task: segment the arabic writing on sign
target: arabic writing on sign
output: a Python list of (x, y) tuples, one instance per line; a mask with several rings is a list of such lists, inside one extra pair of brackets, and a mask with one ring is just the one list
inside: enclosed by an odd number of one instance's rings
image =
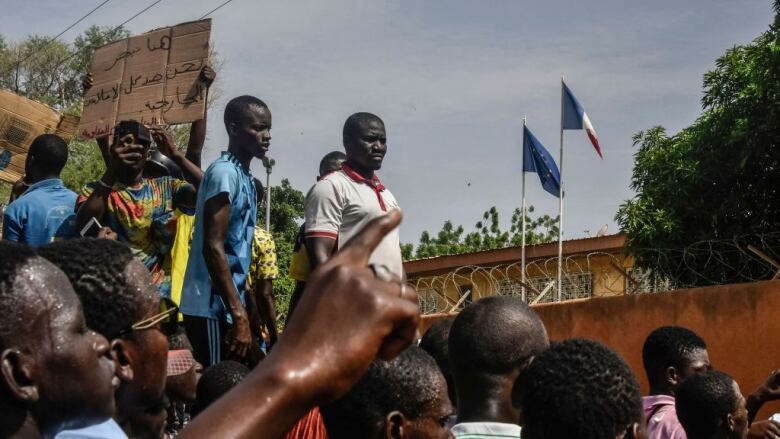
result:
[(205, 85), (199, 79), (202, 68), (207, 64), (211, 23), (209, 19), (161, 29), (106, 45), (96, 50), (90, 69), (93, 79), (93, 86), (84, 97), (84, 109), (79, 130), (80, 138), (87, 139), (109, 134), (119, 120), (153, 121), (157, 124), (165, 124), (191, 122), (203, 117), (207, 92)]

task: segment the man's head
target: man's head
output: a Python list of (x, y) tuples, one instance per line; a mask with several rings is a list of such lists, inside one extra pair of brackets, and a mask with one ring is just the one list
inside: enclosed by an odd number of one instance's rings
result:
[(226, 106), (224, 114), (224, 121), (230, 142), (240, 155), (248, 157), (263, 158), (270, 147), (272, 119), (271, 113), (267, 105), (258, 98), (248, 95), (244, 95), (231, 99)]
[(384, 122), (376, 115), (364, 112), (352, 114), (346, 121), (343, 130), (343, 143), (345, 148), (348, 164), (360, 172), (372, 172), (381, 168), (384, 157), (387, 151), (387, 139)]
[(140, 261), (134, 258), (128, 247), (116, 241), (95, 239), (81, 239), (55, 242), (40, 249), (41, 255), (62, 269), (70, 280), (82, 303), (88, 326), (106, 337), (110, 342), (111, 355), (116, 365), (121, 384), (116, 393), (117, 408), (120, 421), (134, 412), (146, 410), (159, 404), (163, 396), (167, 362), (167, 337), (161, 332), (159, 323), (143, 329), (132, 329), (134, 324), (159, 314), (159, 295), (152, 283), (150, 272)]
[(412, 345), (391, 361), (375, 360), (360, 380), (340, 399), (321, 408), (322, 413), (329, 437), (334, 439), (357, 438), (450, 438), (449, 423), (453, 409), (447, 394), (446, 383), (434, 360), (420, 348)]
[(146, 126), (134, 120), (125, 120), (118, 123), (114, 130), (114, 143), (115, 147), (125, 147), (130, 148), (133, 155), (126, 160), (119, 161), (127, 178), (134, 178), (142, 173), (151, 155), (151, 143), (152, 141), (150, 131)]
[(30, 146), (25, 164), (26, 179), (28, 183), (35, 183), (47, 178), (55, 178), (59, 176), (67, 161), (68, 157), (68, 150), (67, 143), (61, 138), (54, 134), (44, 134), (35, 138)]
[(346, 154), (340, 151), (332, 151), (324, 156), (321, 160), (319, 166), (319, 173), (318, 180), (328, 174), (339, 170), (344, 161), (347, 159)]
[(457, 402), (454, 382), (450, 368), (449, 359), (449, 334), (455, 318), (453, 315), (444, 319), (438, 320), (428, 329), (420, 340), (419, 347), (425, 351), (435, 360), (447, 382), (449, 398), (454, 405)]
[(179, 402), (194, 403), (197, 397), (197, 386), (203, 371), (203, 366), (198, 362), (194, 358), (190, 341), (184, 331), (180, 331), (169, 337), (169, 348), (167, 360), (167, 369), (166, 394), (170, 400)]
[(27, 414), (31, 415), (40, 430), (49, 435), (61, 428), (79, 428), (114, 415), (114, 365), (108, 356), (108, 343), (104, 337), (87, 328), (80, 302), (64, 273), (26, 246), (0, 241), (0, 364), (0, 436), (5, 437), (17, 430)]
[(677, 390), (675, 399), (677, 416), (689, 439), (743, 439), (747, 437), (748, 427), (748, 418), (745, 401), (736, 382), (730, 376), (718, 371), (707, 371), (692, 376), (685, 380)]
[(520, 397), (516, 383), (518, 377), (534, 357), (548, 348), (549, 344), (545, 328), (537, 314), (519, 298), (513, 297), (493, 296), (478, 300), (464, 309), (455, 319), (449, 334), (449, 359), (458, 397), (459, 420), (477, 420), (483, 413), (482, 407), (489, 405), (502, 407), (502, 413), (496, 416), (504, 419), (500, 422), (517, 422), (520, 408)]
[(553, 345), (534, 360), (521, 377), (523, 417), (523, 439), (544, 439), (575, 438), (582, 439), (645, 438), (644, 425), (639, 387), (628, 366), (616, 353), (596, 342), (580, 339), (570, 339)]
[(197, 386), (197, 403), (195, 404), (193, 416), (201, 412), (214, 402), (228, 392), (246, 377), (249, 373), (249, 369), (244, 365), (235, 361), (230, 360), (226, 360), (211, 366), (205, 369)]
[(710, 370), (711, 366), (705, 342), (694, 332), (685, 328), (674, 326), (665, 326), (655, 329), (645, 340), (642, 353), (644, 366), (648, 379), (651, 394), (665, 394), (674, 396), (676, 390), (685, 379), (694, 374)]

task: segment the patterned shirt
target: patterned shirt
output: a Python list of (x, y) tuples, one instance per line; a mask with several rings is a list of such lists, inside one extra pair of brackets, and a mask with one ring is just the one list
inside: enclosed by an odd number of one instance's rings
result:
[(246, 282), (251, 286), (263, 280), (272, 280), (277, 278), (279, 273), (278, 269), (275, 243), (270, 233), (260, 227), (256, 226), (255, 229), (252, 250), (252, 261), (249, 270), (249, 276)]
[(521, 427), (515, 424), (492, 422), (467, 422), (457, 424), (452, 427), (453, 436), (457, 439), (466, 439), (509, 438), (521, 438)]
[[(107, 226), (117, 233), (119, 240), (128, 244), (135, 256), (142, 261), (151, 272), (153, 280), (163, 297), (170, 297), (170, 260), (169, 255), (176, 232), (176, 216), (172, 205), (175, 194), (181, 190), (195, 190), (185, 181), (165, 176), (167, 177), (143, 179), (137, 186), (114, 185), (114, 190), (109, 194), (103, 218), (98, 219), (103, 226)], [(87, 183), (80, 193), (77, 202), (79, 206), (87, 200), (97, 186), (97, 182)]]

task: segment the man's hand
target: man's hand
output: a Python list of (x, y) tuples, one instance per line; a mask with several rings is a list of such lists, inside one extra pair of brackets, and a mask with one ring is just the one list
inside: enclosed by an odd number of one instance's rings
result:
[(765, 382), (756, 389), (751, 396), (753, 396), (763, 403), (780, 399), (780, 368), (775, 370), (773, 370)]
[(97, 236), (97, 239), (118, 240), (118, 236), (116, 232), (111, 229), (111, 228), (104, 226), (98, 232), (96, 238)]
[(204, 83), (207, 88), (211, 86), (216, 77), (216, 73), (210, 66), (206, 65), (201, 69), (198, 79)]
[[(127, 134), (112, 145), (110, 151), (109, 165), (106, 173), (115, 176), (119, 176), (123, 166), (132, 166), (142, 159), (144, 154), (146, 153), (145, 148), (141, 145), (133, 143), (133, 134)], [(104, 180), (106, 183), (110, 184), (113, 182)]]
[(753, 423), (750, 427), (748, 434), (748, 439), (780, 439), (780, 423), (769, 420), (759, 421)]
[(239, 359), (245, 358), (247, 353), (251, 347), (252, 341), (252, 337), (248, 317), (245, 311), (242, 309), (234, 311), (232, 315), (233, 319), (233, 324), (227, 335), (228, 349), (229, 354)]
[(174, 138), (169, 131), (162, 126), (157, 125), (149, 127), (151, 136), (157, 146), (158, 150), (164, 155), (172, 159), (176, 158), (184, 155), (176, 148)]
[(394, 358), (414, 340), (419, 319), (418, 299), (414, 289), (397, 279), (387, 282), (377, 279), (367, 265), (372, 252), (386, 234), (398, 226), (403, 215), (396, 210), (371, 221), (336, 254), (314, 271), (307, 282), (306, 289), (294, 314), (267, 361), (273, 357), (283, 364), (285, 370), (300, 371), (307, 382), (302, 390), (313, 397), (317, 404), (329, 402), (343, 395), (365, 371), (376, 357), (388, 360)]

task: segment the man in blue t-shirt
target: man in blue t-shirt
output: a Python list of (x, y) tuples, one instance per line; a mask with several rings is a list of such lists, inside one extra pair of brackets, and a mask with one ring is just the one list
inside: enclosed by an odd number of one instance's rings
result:
[(44, 134), (37, 137), (30, 146), (25, 163), (25, 174), (24, 181), (30, 185), (20, 198), (13, 201), (6, 209), (3, 222), (3, 239), (23, 243), (36, 248), (60, 238), (69, 238), (75, 236), (75, 207), (77, 195), (72, 191), (66, 188), (60, 178), (60, 174), (68, 159), (68, 148), (66, 142), (55, 134)]
[(225, 109), (224, 119), (229, 139), (228, 148), (206, 171), (198, 191), (193, 239), (185, 276), (180, 308), (184, 318), (184, 324), (197, 360), (205, 366), (216, 364), (228, 355), (239, 360), (245, 358), (251, 347), (252, 339), (245, 298), (246, 281), (249, 270), (256, 215), (256, 194), (250, 167), (251, 159), (264, 157), (270, 145), (271, 114), (266, 104), (253, 96), (241, 96), (230, 100)]

